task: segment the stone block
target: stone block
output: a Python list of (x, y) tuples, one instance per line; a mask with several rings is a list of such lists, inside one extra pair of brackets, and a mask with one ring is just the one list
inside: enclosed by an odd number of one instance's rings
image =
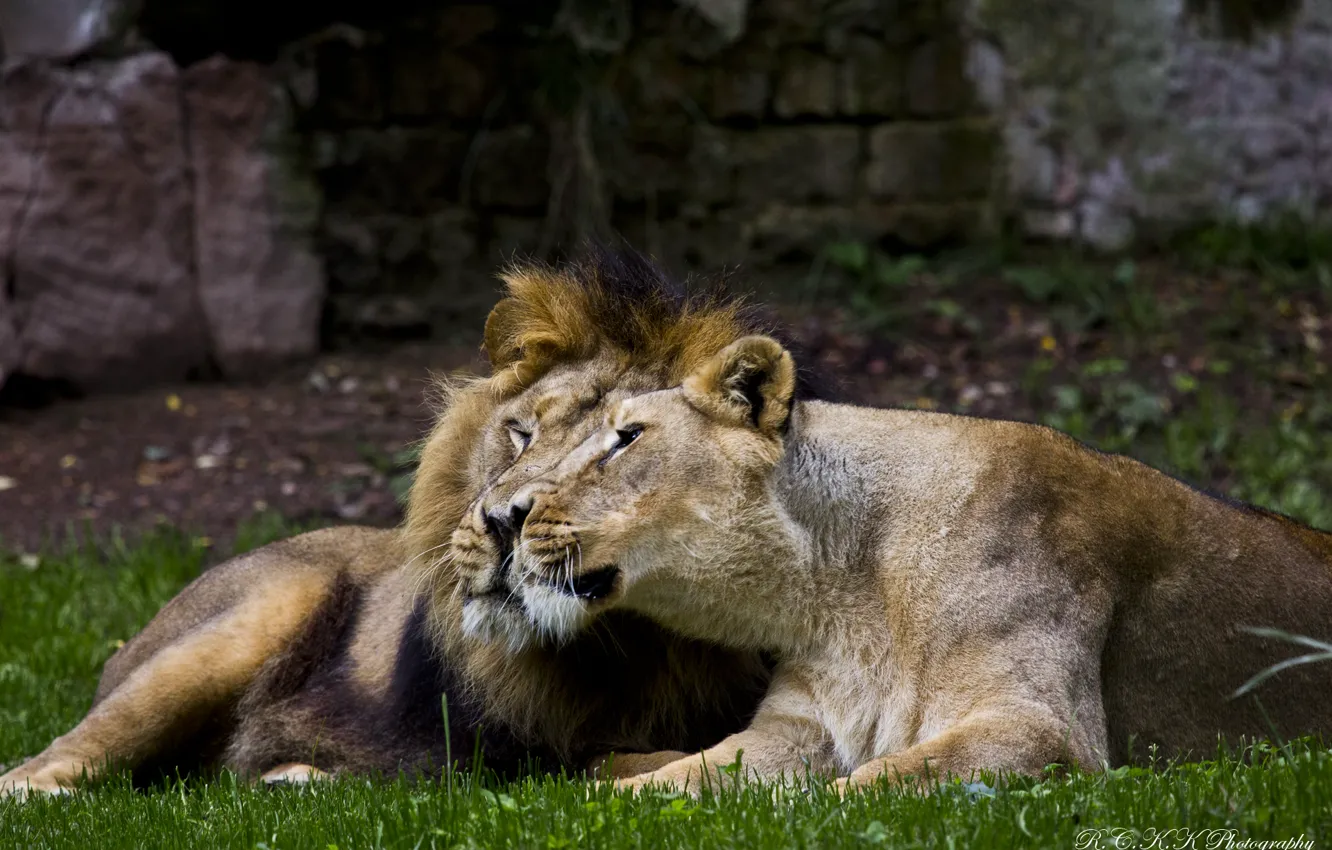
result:
[(892, 124), (871, 129), (869, 143), (870, 160), (866, 173), (866, 183), (871, 194), (878, 198), (903, 201), (931, 201), (987, 198), (992, 192), (1002, 148), (997, 127), (988, 122), (919, 123)]
[(125, 36), (140, 5), (136, 0), (17, 0), (0, 0), (0, 55), (9, 60), (33, 58), (64, 59), (77, 56), (99, 46), (115, 42)]
[(953, 203), (896, 205), (884, 209), (880, 222), (886, 239), (915, 249), (934, 249), (951, 245), (965, 245), (994, 235), (995, 224), (990, 205), (982, 202), (959, 202)]
[(747, 261), (761, 263), (787, 262), (815, 256), (832, 241), (844, 240), (905, 245), (915, 248), (934, 248), (949, 244), (961, 244), (989, 235), (991, 227), (989, 206), (983, 203), (967, 202), (952, 204), (887, 204), (863, 202), (844, 206), (811, 206), (774, 203), (759, 211), (743, 223), (743, 240), (748, 252)]
[(492, 32), (499, 25), (499, 14), (495, 6), (482, 3), (473, 3), (450, 6), (442, 9), (435, 13), (432, 20), (433, 32), (443, 47), (460, 47), (474, 42)]
[(777, 201), (842, 200), (855, 195), (859, 182), (860, 134), (858, 128), (829, 126), (766, 128), (752, 132), (733, 132), (729, 139), (730, 155), (736, 167), (736, 193), (739, 201), (750, 205)]
[(966, 73), (975, 102), (989, 112), (997, 114), (1005, 108), (1007, 96), (1006, 62), (1000, 49), (992, 43), (977, 39), (968, 44), (966, 50)]
[(318, 348), (318, 330), (324, 295), (324, 269), (312, 246), (313, 233), (320, 211), (320, 191), (300, 160), (285, 98), (264, 67), (215, 57), (190, 67), (183, 75), (184, 104), (190, 123), (188, 149), (193, 168), (194, 241), (196, 285), (215, 361), (228, 377), (257, 375), (283, 361), (314, 354)]
[(64, 379), (84, 388), (121, 388), (183, 376), (206, 361), (209, 352), (205, 322), (197, 301), (193, 271), (192, 199), (177, 68), (165, 54), (143, 54), (117, 62), (88, 63), (74, 70), (32, 65), (7, 75), (0, 87), (0, 259), (11, 273), (13, 319), (20, 354), (17, 369), (35, 377)]
[(476, 220), (470, 211), (453, 206), (426, 217), (407, 215), (371, 215), (332, 213), (326, 216), (321, 233), (321, 251), (327, 259), (330, 288), (338, 293), (372, 294), (376, 292), (416, 294), (439, 287), (454, 277), (463, 265), (475, 259), (477, 251)]
[(732, 152), (731, 144), (736, 135), (734, 131), (725, 131), (706, 126), (701, 126), (695, 129), (694, 139), (683, 174), (684, 196), (690, 202), (708, 207), (713, 207), (733, 202), (736, 194), (736, 165)]
[(1070, 210), (1029, 209), (1022, 211), (1019, 217), (1019, 226), (1022, 234), (1033, 238), (1055, 241), (1067, 241), (1077, 233), (1078, 226), (1075, 214)]
[(0, 388), (4, 385), (9, 376), (16, 371), (21, 362), (21, 349), (16, 321), (16, 308), (5, 292), (0, 288)]
[(321, 182), (329, 206), (344, 211), (372, 214), (387, 212), (413, 212), (423, 215), (445, 203), (454, 201), (459, 197), (462, 168), (471, 142), (467, 136), (454, 130), (431, 127), (356, 128), (339, 135), (334, 152), (322, 154)]
[(543, 218), (508, 215), (495, 215), (490, 219), (491, 231), (491, 239), (489, 245), (489, 263), (493, 269), (509, 263), (516, 259), (532, 256), (540, 245), (545, 227)]
[(491, 56), (488, 51), (475, 49), (442, 49), (436, 44), (407, 44), (394, 51), (389, 59), (389, 113), (391, 118), (412, 120), (448, 118), (474, 120), (480, 117), (487, 103), (495, 95)]
[(867, 210), (846, 206), (813, 206), (779, 203), (773, 203), (761, 209), (744, 222), (743, 237), (747, 252), (746, 261), (761, 264), (768, 264), (812, 257), (830, 243), (839, 240), (875, 241), (882, 235), (876, 228), (876, 216), (865, 214)]
[(1040, 202), (1052, 202), (1055, 197), (1060, 170), (1058, 158), (1053, 148), (1040, 140), (1039, 134), (1023, 124), (1014, 123), (1005, 128), (1004, 134), (1009, 174), (1009, 187), (1019, 199)]
[(720, 121), (746, 119), (756, 122), (762, 119), (766, 113), (772, 94), (772, 82), (770, 73), (765, 68), (753, 67), (729, 67), (716, 69), (712, 74), (710, 118)]
[(426, 235), (428, 255), (433, 265), (443, 278), (465, 264), (477, 258), (477, 225), (475, 217), (468, 209), (457, 208), (440, 211), (430, 216), (426, 222)]
[(334, 125), (372, 125), (383, 121), (385, 97), (382, 81), (383, 54), (374, 47), (359, 48), (342, 40), (334, 40), (319, 44), (315, 58), (316, 89), (314, 113), (321, 121)]
[(166, 54), (144, 53), (113, 61), (88, 62), (71, 69), (32, 64), (7, 75), (0, 87), (0, 263), (12, 271), (12, 291), (0, 307), (0, 368), (99, 390), (129, 388), (183, 377), (211, 362), (229, 376), (253, 373), (315, 350), (323, 292), (322, 271), (309, 242), (319, 207), (318, 191), (284, 140), (292, 139), (286, 101), (264, 68), (217, 58), (180, 71)]
[(773, 100), (773, 110), (778, 117), (788, 119), (804, 117), (828, 117), (836, 114), (838, 97), (838, 68), (832, 59), (807, 51), (793, 51), (784, 55)]
[(908, 63), (906, 82), (908, 111), (913, 116), (929, 118), (959, 116), (969, 110), (973, 103), (973, 89), (967, 74), (968, 50), (959, 38), (949, 37), (928, 42), (914, 49)]
[(842, 114), (857, 117), (895, 117), (902, 113), (905, 97), (906, 60), (903, 52), (886, 46), (881, 42), (867, 37), (852, 37), (848, 43), (845, 57), (840, 67), (839, 93), (840, 97), (839, 107)]
[(1106, 252), (1116, 252), (1127, 248), (1132, 242), (1135, 236), (1135, 229), (1133, 221), (1127, 210), (1121, 209), (1110, 203), (1095, 199), (1086, 199), (1079, 206), (1079, 232), (1082, 239), (1090, 246)]
[(480, 207), (511, 210), (544, 210), (549, 197), (550, 187), (547, 174), (550, 145), (549, 139), (545, 133), (530, 125), (521, 125), (494, 131), (482, 131), (474, 141), (474, 166), (470, 182), (471, 196)]

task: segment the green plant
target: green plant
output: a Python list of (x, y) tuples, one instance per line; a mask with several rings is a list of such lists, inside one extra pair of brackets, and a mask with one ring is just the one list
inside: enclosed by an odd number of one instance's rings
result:
[(950, 307), (926, 296), (938, 289), (938, 282), (929, 278), (930, 263), (918, 254), (890, 257), (859, 241), (832, 243), (825, 248), (816, 268), (825, 268), (833, 273), (829, 275), (816, 274), (808, 290), (811, 294), (834, 301), (845, 306), (853, 324), (861, 330), (887, 335), (900, 334), (910, 318), (930, 308), (942, 316)]

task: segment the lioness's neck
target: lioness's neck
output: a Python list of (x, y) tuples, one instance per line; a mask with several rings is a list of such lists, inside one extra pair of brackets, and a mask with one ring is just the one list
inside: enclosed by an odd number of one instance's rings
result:
[(671, 579), (647, 584), (637, 592), (632, 606), (685, 634), (740, 648), (757, 648), (796, 655), (827, 644), (838, 634), (863, 629), (867, 623), (882, 622), (876, 583), (871, 572), (858, 568), (872, 542), (872, 490), (859, 474), (864, 467), (838, 443), (818, 440), (803, 429), (798, 414), (787, 437), (785, 455), (770, 475), (765, 490), (727, 518), (700, 556), (688, 582)]

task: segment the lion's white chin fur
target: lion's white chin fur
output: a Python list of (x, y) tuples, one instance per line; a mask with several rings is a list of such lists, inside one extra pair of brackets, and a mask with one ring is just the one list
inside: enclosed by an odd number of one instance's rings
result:
[(518, 654), (541, 642), (541, 634), (523, 612), (510, 605), (489, 599), (472, 599), (463, 605), (462, 630), (465, 635), (482, 642), (503, 644), (509, 654)]
[(562, 645), (577, 636), (594, 618), (585, 601), (553, 588), (538, 584), (528, 584), (518, 589), (515, 594), (522, 604), (516, 605), (487, 598), (471, 599), (464, 603), (462, 613), (462, 627), (464, 635), (482, 642), (503, 645), (508, 653), (517, 654), (538, 645)]
[(530, 626), (534, 628), (544, 642), (562, 644), (572, 639), (591, 622), (593, 615), (585, 601), (562, 591), (542, 584), (526, 584), (520, 590), (523, 606), (530, 620)]

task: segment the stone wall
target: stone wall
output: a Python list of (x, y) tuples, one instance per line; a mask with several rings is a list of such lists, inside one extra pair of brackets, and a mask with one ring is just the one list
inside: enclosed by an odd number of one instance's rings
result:
[(969, 39), (1004, 58), (976, 75), (980, 84), (1003, 90), (995, 112), (1003, 117), (1012, 196), (1009, 208), (1027, 234), (1085, 241), (1107, 248), (1120, 248), (1174, 226), (1222, 218), (1253, 222), (1291, 212), (1307, 217), (1327, 209), (1332, 201), (1332, 0), (1308, 0), (1294, 5), (1290, 19), (1247, 33), (1229, 33), (1203, 3), (1204, 16), (1190, 14), (1190, 0), (1127, 0), (1115, 3), (1081, 0), (973, 0), (966, 14)]
[[(1021, 234), (1118, 248), (1179, 223), (1326, 208), (1332, 192), (1332, 0), (876, 0), (488, 0), (481, 2), (298, 0), (261, 22), (259, 0), (0, 0), (0, 273), (0, 384), (15, 371), (100, 387), (196, 373), (244, 374), (311, 351), (346, 331), (398, 336), (459, 330), (472, 340), (477, 319), (495, 298), (495, 266), (517, 255), (552, 256), (586, 238), (619, 234), (678, 270), (743, 265), (758, 279), (808, 271), (810, 258), (831, 241), (850, 237), (910, 251), (986, 237), (1011, 224)], [(1213, 22), (1214, 9), (1281, 10), (1247, 41)]]
[(493, 5), (454, 6), (318, 45), (307, 72), (313, 100), (302, 124), (311, 132), (326, 205), (320, 240), (338, 321), (362, 328), (423, 327), (493, 300), (495, 264), (516, 253), (541, 254), (611, 229), (678, 268), (730, 265), (767, 268), (788, 260), (801, 269), (828, 240), (849, 236), (922, 248), (992, 232), (1002, 177), (999, 127), (975, 96), (966, 74), (967, 49), (943, 0), (778, 0), (750, 3), (737, 28), (703, 18), (690, 3), (583, 4), (612, 12), (610, 19), (579, 20), (568, 2), (554, 17), (499, 13)]

